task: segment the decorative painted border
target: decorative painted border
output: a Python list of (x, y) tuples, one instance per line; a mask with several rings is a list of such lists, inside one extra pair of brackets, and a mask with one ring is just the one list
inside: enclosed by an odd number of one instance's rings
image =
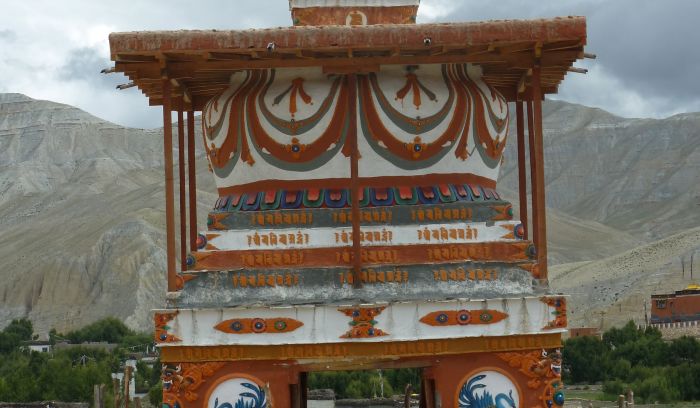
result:
[(154, 321), (155, 329), (154, 338), (156, 343), (170, 343), (181, 342), (182, 340), (172, 334), (168, 333), (171, 327), (166, 325), (177, 316), (179, 312), (174, 310), (174, 312), (160, 313), (156, 312), (154, 315)]
[(363, 307), (345, 308), (337, 309), (348, 317), (352, 317), (352, 321), (348, 323), (352, 328), (339, 338), (371, 338), (384, 336), (389, 334), (374, 326), (378, 323), (374, 318), (380, 314), (387, 307), (384, 306), (380, 307)]
[[(459, 222), (426, 224), (420, 223), (397, 225), (377, 225), (361, 226), (359, 233), (359, 241), (363, 247), (441, 244), (467, 244), (512, 241), (520, 241), (522, 237), (515, 237), (513, 232), (519, 224), (517, 221), (499, 221), (497, 222)], [(326, 227), (307, 227), (291, 229), (272, 228), (268, 229), (236, 230), (219, 231), (215, 233), (208, 233), (206, 248), (197, 252), (221, 251), (305, 249), (339, 247), (352, 247), (353, 231), (351, 226), (328, 226)], [(509, 237), (503, 236), (503, 229), (511, 231)]]
[[(505, 201), (488, 201), (480, 202), (456, 201), (455, 202), (423, 205), (408, 205), (377, 207), (365, 207), (360, 210), (360, 225), (392, 225), (467, 222), (512, 221), (513, 217), (513, 209), (511, 204)], [(328, 208), (320, 207), (295, 210), (287, 209), (264, 211), (243, 211), (211, 212), (208, 217), (208, 230), (214, 232), (225, 230), (275, 228), (334, 227), (352, 225), (352, 209), (348, 207), (340, 208)], [(205, 248), (207, 244), (205, 236), (198, 241), (198, 249)]]
[(302, 321), (290, 318), (277, 317), (279, 318), (249, 318), (231, 319), (223, 321), (215, 326), (215, 329), (225, 333), (234, 334), (259, 334), (264, 333), (271, 334), (291, 332), (304, 325)]
[(518, 352), (496, 353), (501, 360), (508, 362), (510, 367), (517, 368), (519, 372), (529, 378), (528, 383), (528, 388), (535, 390), (542, 388), (541, 394), (538, 398), (542, 401), (542, 408), (553, 408), (555, 405), (559, 407), (563, 406), (564, 401), (563, 384), (561, 380), (561, 370), (562, 356), (561, 352), (558, 348), (548, 352), (544, 348), (540, 351)]
[(566, 298), (564, 297), (542, 297), (540, 300), (547, 305), (555, 309), (550, 313), (555, 317), (543, 327), (543, 330), (547, 330), (561, 328), (565, 328), (567, 325)]
[(163, 408), (181, 408), (185, 406), (182, 399), (191, 402), (196, 401), (200, 395), (196, 392), (201, 385), (206, 382), (206, 378), (212, 376), (226, 364), (223, 362), (215, 362), (195, 363), (179, 362), (175, 364), (162, 364), (161, 377), (163, 384)]
[[(433, 244), (381, 246), (365, 247), (361, 251), (363, 265), (402, 265), (449, 262), (469, 261), (486, 261), (513, 262), (531, 260), (535, 255), (534, 247), (529, 241), (512, 241), (504, 242)], [(188, 270), (224, 270), (238, 268), (278, 269), (300, 267), (334, 267), (352, 265), (353, 250), (348, 247), (332, 247), (307, 249), (239, 250), (203, 252), (192, 253), (192, 263), (188, 265)]]
[(514, 350), (530, 350), (534, 348), (543, 348), (547, 349), (561, 347), (561, 333), (547, 333), (549, 334), (516, 335), (488, 337), (484, 336), (478, 337), (432, 340), (368, 342), (344, 342), (321, 344), (265, 345), (190, 346), (174, 346), (160, 348), (161, 361), (166, 362), (236, 361), (251, 360), (265, 360), (330, 359), (361, 357), (366, 358), (376, 357), (389, 358), (395, 356), (429, 356), (466, 353), (491, 352), (502, 352)]
[[(464, 183), (460, 184), (442, 184), (435, 186), (366, 187), (360, 190), (360, 208), (405, 205), (418, 205), (448, 203), (459, 201), (469, 202), (502, 201), (501, 197), (495, 189), (476, 184)], [(223, 212), (246, 211), (263, 211), (285, 209), (325, 208), (345, 208), (351, 206), (349, 189), (316, 188), (295, 191), (291, 190), (282, 190), (232, 194), (220, 197), (216, 200), (213, 210), (214, 214)]]
[(437, 311), (429, 313), (421, 318), (419, 322), (432, 326), (474, 325), (479, 324), (491, 324), (499, 322), (508, 317), (508, 314), (495, 310), (488, 309), (486, 310), (470, 310), (448, 311)]

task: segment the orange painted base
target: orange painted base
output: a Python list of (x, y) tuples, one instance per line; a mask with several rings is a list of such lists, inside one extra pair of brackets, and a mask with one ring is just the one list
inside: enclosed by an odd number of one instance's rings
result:
[(469, 398), (492, 398), (491, 404), (513, 401), (520, 408), (559, 408), (561, 400), (561, 381), (560, 377), (561, 355), (557, 349), (544, 350), (538, 347), (529, 349), (493, 350), (482, 352), (412, 356), (388, 359), (350, 357), (321, 365), (315, 360), (269, 360), (186, 362), (167, 362), (163, 373), (164, 391), (164, 404), (172, 408), (218, 408), (229, 402), (233, 407), (241, 398), (246, 406), (264, 406), (269, 401), (273, 407), (300, 408), (307, 405), (302, 401), (307, 392), (303, 388), (305, 372), (322, 370), (364, 369), (414, 367), (423, 368), (423, 396), (427, 407), (457, 407), (468, 406)]

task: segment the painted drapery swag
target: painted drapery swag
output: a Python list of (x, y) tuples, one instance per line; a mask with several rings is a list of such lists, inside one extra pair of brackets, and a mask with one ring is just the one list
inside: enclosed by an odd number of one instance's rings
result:
[(480, 68), (464, 64), (383, 67), (381, 71), (357, 76), (356, 89), (352, 90), (347, 75), (326, 75), (318, 68), (299, 70), (248, 70), (235, 73), (231, 78), (231, 86), (204, 106), (202, 122), (205, 148), (219, 188), (274, 179), (296, 180), (349, 178), (349, 161), (352, 147), (348, 140), (352, 108), (356, 109), (360, 175), (374, 177), (397, 175), (455, 174), (468, 173), (495, 181), (505, 144), (509, 120), (507, 102), (495, 89), (482, 80)]

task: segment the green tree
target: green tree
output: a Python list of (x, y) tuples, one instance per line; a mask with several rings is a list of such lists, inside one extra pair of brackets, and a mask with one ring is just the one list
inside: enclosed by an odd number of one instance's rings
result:
[(566, 341), (563, 350), (564, 381), (574, 383), (592, 383), (605, 380), (610, 369), (611, 364), (609, 360), (609, 349), (607, 345), (597, 337), (589, 336), (583, 336), (570, 339)]
[(61, 336), (68, 339), (73, 343), (94, 342), (99, 342), (120, 343), (124, 337), (136, 334), (131, 330), (122, 322), (115, 318), (110, 317), (95, 322), (89, 325)]

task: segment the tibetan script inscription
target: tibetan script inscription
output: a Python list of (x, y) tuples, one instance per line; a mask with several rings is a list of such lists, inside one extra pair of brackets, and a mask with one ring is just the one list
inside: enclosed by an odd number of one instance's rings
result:
[(485, 280), (494, 280), (498, 279), (498, 271), (495, 269), (465, 269), (461, 267), (455, 268), (447, 268), (433, 269), (433, 276), (435, 281), (457, 281), (476, 280), (480, 281)]
[(272, 287), (281, 286), (290, 287), (299, 285), (299, 274), (293, 273), (261, 273), (253, 274), (240, 273), (232, 275), (233, 288), (244, 287)]
[[(408, 282), (409, 274), (407, 270), (403, 270), (396, 268), (393, 270), (386, 271), (369, 268), (367, 269), (363, 269), (360, 273), (360, 281), (363, 283), (404, 283)], [(349, 271), (339, 274), (340, 283), (343, 284), (347, 283), (350, 284), (354, 283), (354, 274)]]

